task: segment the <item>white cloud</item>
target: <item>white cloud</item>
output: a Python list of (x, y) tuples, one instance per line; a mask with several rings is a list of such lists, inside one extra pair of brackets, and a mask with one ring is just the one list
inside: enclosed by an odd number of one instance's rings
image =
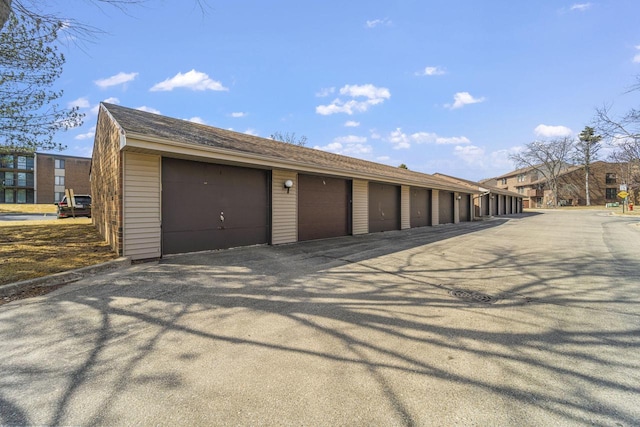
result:
[(472, 145), (468, 145), (464, 146), (455, 146), (453, 154), (459, 158), (468, 165), (471, 165), (483, 167), (485, 163), (485, 151), (483, 148)]
[(233, 112), (229, 115), (234, 118), (239, 118), (246, 117), (247, 114), (243, 112)]
[(141, 107), (137, 107), (136, 110), (147, 112), (155, 114), (160, 114), (162, 113), (158, 110), (151, 107), (143, 106), (139, 106)]
[[(118, 98), (114, 97), (109, 97), (102, 101), (102, 102), (106, 103), (115, 104), (120, 104), (120, 100)], [(99, 111), (99, 104), (98, 104), (91, 108), (91, 112), (93, 115), (97, 115)]]
[(487, 154), (484, 148), (473, 145), (467, 145), (465, 146), (458, 146), (454, 147), (453, 155), (462, 161), (466, 167), (474, 168), (488, 175), (495, 175), (496, 171), (506, 170), (510, 170), (514, 168), (513, 162), (509, 157), (510, 155), (521, 151), (522, 147), (517, 146), (506, 149), (497, 150)]
[(446, 74), (446, 70), (440, 67), (436, 66), (428, 66), (422, 71), (417, 72), (414, 74), (421, 76), (435, 76), (442, 75)]
[(393, 22), (387, 18), (382, 18), (384, 19), (380, 19), (368, 20), (366, 22), (366, 27), (369, 28), (374, 28), (378, 26), (390, 26)]
[(472, 142), (467, 138), (463, 136), (462, 136), (460, 137), (436, 137), (435, 143), (438, 144), (469, 144)]
[(135, 72), (129, 73), (120, 72), (120, 73), (110, 77), (94, 81), (95, 84), (101, 88), (106, 88), (126, 83), (132, 81), (137, 77), (139, 73)]
[(525, 148), (521, 146), (515, 146), (507, 149), (497, 150), (491, 153), (489, 157), (489, 168), (493, 170), (509, 170), (514, 168), (515, 166), (513, 162), (509, 157), (513, 154), (520, 152)]
[(577, 4), (573, 4), (570, 8), (570, 11), (585, 11), (591, 7), (591, 3), (575, 3)]
[(451, 109), (456, 109), (461, 108), (466, 105), (484, 102), (485, 98), (483, 97), (479, 98), (475, 98), (468, 92), (459, 92), (454, 95), (454, 104), (445, 104), (445, 107)]
[(197, 91), (211, 90), (216, 91), (225, 91), (229, 90), (218, 81), (212, 80), (208, 75), (202, 72), (199, 72), (194, 69), (184, 74), (180, 72), (173, 77), (154, 85), (149, 91), (171, 91), (176, 88), (185, 88)]
[(186, 120), (188, 120), (188, 121), (199, 124), (206, 124), (206, 122), (201, 117), (195, 116)]
[(391, 132), (389, 136), (388, 141), (392, 143), (394, 149), (406, 149), (411, 147), (410, 137), (401, 131), (401, 128), (397, 128), (397, 129)]
[(389, 134), (387, 141), (392, 143), (394, 149), (405, 149), (410, 148), (413, 143), (422, 144), (429, 143), (441, 145), (451, 144), (455, 144), (459, 145), (464, 144), (470, 144), (471, 142), (468, 138), (463, 136), (455, 137), (443, 137), (439, 136), (435, 133), (425, 132), (418, 132), (408, 135), (402, 132), (401, 128), (398, 128)]
[[(633, 57), (633, 58), (632, 62), (636, 63), (640, 63), (640, 52)], [(634, 47), (638, 50), (640, 50), (640, 45), (638, 45)]]
[[(316, 113), (323, 115), (329, 115), (339, 113), (343, 113), (351, 115), (357, 112), (364, 112), (368, 110), (370, 106), (383, 103), (385, 99), (389, 99), (391, 95), (388, 89), (383, 87), (377, 87), (371, 84), (363, 85), (345, 85), (340, 90), (340, 95), (349, 97), (352, 99), (345, 100), (338, 98), (334, 99), (330, 105), (320, 105), (316, 107)], [(363, 98), (367, 99), (361, 100), (355, 98)]]
[(571, 135), (572, 131), (568, 127), (562, 126), (553, 126), (541, 124), (534, 129), (535, 134), (542, 137), (565, 137)]
[(243, 133), (249, 135), (255, 136), (259, 136), (259, 134), (256, 130), (249, 128), (250, 129), (246, 129)]
[(367, 138), (365, 137), (353, 135), (347, 135), (349, 136), (345, 136), (334, 138), (334, 142), (344, 143), (346, 144), (363, 143), (367, 141)]
[(354, 97), (366, 97), (372, 100), (380, 100), (379, 102), (390, 97), (390, 93), (388, 89), (383, 87), (379, 88), (371, 84), (367, 84), (363, 85), (346, 85), (340, 89), (340, 94), (349, 96)]
[(76, 107), (83, 108), (88, 108), (90, 107), (90, 103), (88, 99), (84, 97), (82, 97), (72, 101), (71, 101), (67, 104), (68, 108), (72, 108)]
[(95, 136), (96, 127), (94, 126), (90, 128), (88, 132), (81, 134), (75, 136), (74, 139), (79, 140), (93, 139)]
[(335, 92), (335, 88), (333, 87), (329, 87), (331, 88), (323, 88), (318, 91), (315, 95), (317, 97), (326, 97), (334, 93)]
[(366, 144), (368, 138), (354, 135), (349, 135), (347, 136), (337, 137), (330, 143), (324, 146), (316, 146), (313, 148), (342, 155), (365, 155), (369, 154), (373, 151), (370, 145)]
[(346, 127), (358, 127), (360, 126), (360, 122), (354, 121), (348, 121), (343, 125)]

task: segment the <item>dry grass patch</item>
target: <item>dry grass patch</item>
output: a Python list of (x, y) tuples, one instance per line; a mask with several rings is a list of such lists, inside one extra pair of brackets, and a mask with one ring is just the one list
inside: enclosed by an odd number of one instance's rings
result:
[(10, 222), (0, 223), (0, 285), (44, 276), (83, 267), (94, 265), (118, 258), (115, 254), (99, 235), (87, 217), (77, 219), (42, 221)]
[(0, 204), (0, 213), (56, 213), (57, 206), (53, 204)]

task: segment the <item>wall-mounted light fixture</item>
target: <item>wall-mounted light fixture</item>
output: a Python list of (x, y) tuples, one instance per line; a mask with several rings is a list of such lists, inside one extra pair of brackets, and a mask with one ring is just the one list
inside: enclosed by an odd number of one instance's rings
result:
[(459, 200), (461, 200), (462, 196), (458, 195), (457, 198)]
[(289, 193), (291, 187), (292, 189), (293, 185), (293, 181), (291, 180), (286, 180), (284, 183), (284, 188), (288, 189), (287, 190), (287, 193)]

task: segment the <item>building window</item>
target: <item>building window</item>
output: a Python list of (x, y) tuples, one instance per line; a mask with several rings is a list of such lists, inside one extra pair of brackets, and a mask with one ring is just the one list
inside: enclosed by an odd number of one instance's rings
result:
[[(4, 186), (14, 186), (14, 176), (13, 172), (4, 172), (3, 183)], [(0, 176), (2, 176), (2, 174), (0, 171)]]
[(65, 176), (55, 176), (54, 179), (54, 184), (57, 185), (64, 186), (65, 184)]
[(54, 202), (60, 202), (63, 198), (65, 195), (65, 193), (63, 192), (55, 192), (54, 195)]
[(615, 184), (616, 182), (616, 174), (614, 173), (606, 173), (605, 182), (607, 184)]
[(617, 194), (618, 190), (615, 188), (606, 188), (605, 198), (608, 200), (613, 200), (617, 198)]
[(5, 189), (5, 203), (14, 203), (14, 190)]
[(17, 169), (33, 169), (33, 157), (22, 156), (18, 156), (18, 165)]
[(524, 182), (526, 178), (526, 174), (519, 174), (517, 177), (517, 181), (520, 182)]
[(517, 187), (517, 190), (519, 194), (524, 194), (525, 190), (524, 187)]
[(18, 174), (17, 172), (17, 186), (22, 187), (26, 187), (27, 185), (27, 174), (23, 172), (19, 172)]
[(26, 203), (27, 201), (26, 193), (26, 189), (20, 189), (16, 191), (17, 196), (16, 201), (18, 203)]
[(506, 185), (507, 183), (507, 178), (502, 178), (501, 180), (501, 184)]
[(63, 159), (55, 159), (54, 164), (55, 162), (55, 169), (65, 169), (65, 160)]

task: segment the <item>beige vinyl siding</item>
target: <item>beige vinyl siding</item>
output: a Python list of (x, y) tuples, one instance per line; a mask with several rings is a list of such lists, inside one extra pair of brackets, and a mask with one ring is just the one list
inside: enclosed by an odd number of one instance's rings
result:
[(124, 240), (123, 255), (135, 259), (157, 258), (161, 256), (161, 157), (157, 155), (150, 155), (134, 153), (124, 153), (124, 210), (123, 214)]
[(460, 200), (458, 200), (458, 193), (453, 193), (453, 224), (459, 224), (460, 222)]
[(352, 231), (352, 235), (365, 234), (369, 232), (368, 211), (368, 181), (360, 180), (353, 180), (352, 197), (352, 216), (353, 214)]
[(432, 208), (432, 225), (439, 225), (439, 190), (434, 189), (431, 194), (432, 194), (431, 204)]
[[(296, 242), (298, 238), (297, 205), (297, 173), (292, 171), (272, 170), (272, 245)], [(292, 180), (294, 184), (288, 191), (284, 186), (285, 180)]]
[(410, 186), (402, 186), (401, 189), (401, 229), (406, 229), (410, 228)]

